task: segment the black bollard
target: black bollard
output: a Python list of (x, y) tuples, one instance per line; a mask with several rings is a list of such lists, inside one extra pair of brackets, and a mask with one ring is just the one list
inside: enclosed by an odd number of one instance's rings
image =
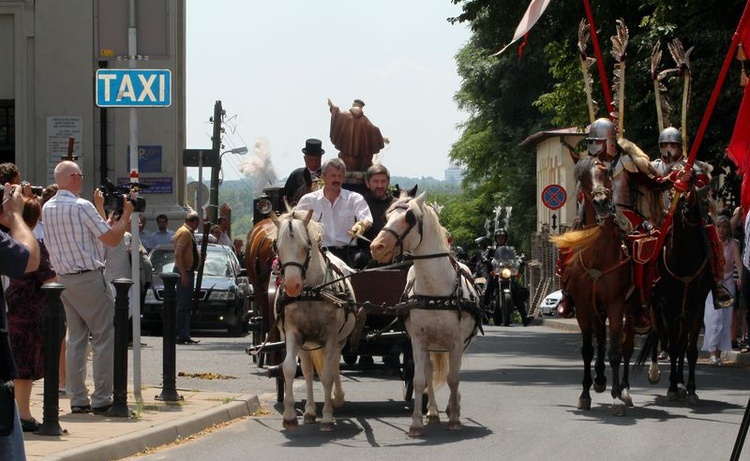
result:
[(163, 386), (161, 394), (155, 397), (158, 400), (169, 402), (176, 402), (182, 399), (178, 394), (176, 390), (176, 348), (175, 344), (176, 338), (175, 334), (176, 326), (176, 285), (181, 275), (171, 272), (166, 272), (158, 275), (164, 282), (162, 325), (163, 351)]
[(113, 403), (111, 407), (105, 414), (111, 417), (121, 417), (126, 418), (130, 416), (130, 412), (127, 402), (128, 344), (129, 331), (129, 298), (128, 291), (133, 284), (132, 280), (128, 278), (118, 278), (112, 282), (116, 289), (114, 322), (115, 328), (114, 365), (113, 380)]
[(50, 435), (57, 436), (65, 434), (59, 423), (59, 396), (58, 389), (61, 343), (64, 332), (64, 325), (62, 319), (62, 305), (60, 297), (65, 286), (58, 283), (46, 283), (41, 288), (47, 297), (44, 315), (44, 383), (43, 406), (43, 423), (35, 433), (39, 435)]

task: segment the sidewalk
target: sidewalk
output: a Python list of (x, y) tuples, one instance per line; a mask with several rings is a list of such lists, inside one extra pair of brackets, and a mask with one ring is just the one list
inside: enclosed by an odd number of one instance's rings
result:
[[(536, 318), (532, 324), (542, 325), (543, 326), (573, 332), (580, 332), (577, 322), (575, 318), (568, 319), (553, 317)], [(732, 351), (722, 351), (721, 358), (724, 363), (729, 365), (750, 366), (750, 353), (742, 353), (738, 351), (730, 350)], [(635, 345), (636, 349), (640, 348), (643, 343), (644, 336), (636, 335), (635, 340)], [(699, 364), (701, 360), (707, 361), (709, 356), (708, 352), (704, 352), (699, 350)], [(699, 349), (702, 342), (703, 334), (701, 333), (699, 340)]]
[[(117, 418), (88, 414), (70, 414), (69, 396), (60, 396), (60, 426), (65, 433), (60, 436), (45, 436), (28, 433), (24, 434), (26, 452), (28, 460), (47, 460), (96, 461), (126, 458), (147, 449), (164, 445), (197, 433), (211, 426), (255, 413), (260, 406), (257, 396), (217, 392), (177, 389), (177, 393), (183, 400), (179, 402), (167, 403), (155, 399), (163, 389), (154, 387), (143, 387), (142, 392), (143, 404), (137, 404), (130, 388), (128, 398), (128, 406), (132, 414), (131, 418)], [(37, 381), (34, 386), (31, 405), (33, 413), (41, 416), (43, 405), (43, 381)]]

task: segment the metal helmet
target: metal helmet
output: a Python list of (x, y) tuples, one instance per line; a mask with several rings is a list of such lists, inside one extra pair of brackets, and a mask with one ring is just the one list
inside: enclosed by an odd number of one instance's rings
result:
[[(670, 163), (674, 162), (682, 153), (682, 136), (679, 130), (673, 127), (663, 129), (659, 136), (659, 141), (660, 155), (663, 161)], [(677, 144), (677, 146), (670, 146), (666, 144)]]
[(475, 238), (475, 242), (480, 249), (484, 249), (490, 246), (492, 243), (489, 237), (483, 236), (476, 239)]
[[(616, 131), (614, 123), (610, 120), (606, 118), (599, 118), (592, 123), (589, 128), (589, 133), (587, 138), (588, 144), (588, 153), (593, 156), (598, 156), (604, 153), (609, 160), (616, 155), (617, 151)], [(594, 141), (604, 141), (604, 146), (596, 142)]]
[(495, 230), (494, 235), (496, 237), (501, 235), (506, 237), (506, 238), (508, 237), (508, 233), (506, 229), (504, 228), (499, 228)]

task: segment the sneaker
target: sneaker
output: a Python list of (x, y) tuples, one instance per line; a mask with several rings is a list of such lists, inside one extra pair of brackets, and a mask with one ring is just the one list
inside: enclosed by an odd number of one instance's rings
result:
[(71, 408), (71, 413), (76, 414), (78, 414), (91, 413), (92, 409), (90, 405), (86, 404), (88, 405), (72, 405)]
[(176, 344), (187, 345), (195, 345), (200, 343), (200, 340), (195, 340), (191, 338), (186, 338), (188, 339), (178, 339), (176, 340)]

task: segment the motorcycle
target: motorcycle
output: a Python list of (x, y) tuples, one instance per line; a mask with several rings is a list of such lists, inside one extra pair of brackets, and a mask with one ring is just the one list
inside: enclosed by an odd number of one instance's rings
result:
[(517, 255), (514, 247), (502, 246), (495, 249), (491, 262), (493, 270), (490, 275), (496, 280), (496, 293), (494, 293), (494, 310), (493, 314), (495, 325), (509, 326), (511, 313), (516, 303), (518, 303), (523, 323), (527, 323), (525, 309), (521, 304), (525, 302), (529, 295), (529, 291), (516, 280), (523, 262), (523, 256)]

